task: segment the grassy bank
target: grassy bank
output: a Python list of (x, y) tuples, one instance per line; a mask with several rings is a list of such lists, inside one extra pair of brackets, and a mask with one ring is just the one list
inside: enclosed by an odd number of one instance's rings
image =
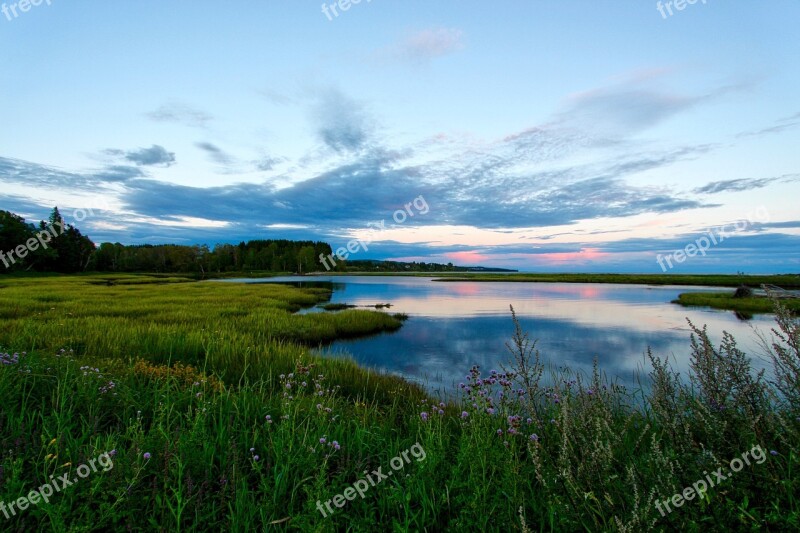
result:
[(647, 285), (672, 285), (705, 286), (736, 287), (742, 285), (757, 287), (764, 283), (779, 286), (787, 289), (800, 288), (800, 275), (777, 275), (755, 276), (725, 275), (630, 274), (529, 274), (476, 274), (472, 275), (456, 274), (437, 275), (436, 281), (487, 281), (574, 283), (642, 284)]
[[(78, 356), (90, 355), (112, 359), (140, 357), (158, 365), (178, 361), (197, 366), (232, 383), (242, 377), (258, 379), (291, 370), (297, 358), (308, 354), (310, 348), (332, 340), (395, 330), (401, 327), (402, 322), (385, 313), (361, 310), (302, 315), (293, 312), (329, 300), (330, 291), (326, 289), (299, 289), (283, 285), (197, 282), (187, 278), (162, 276), (104, 275), (68, 277), (41, 277), (0, 280), (0, 345), (31, 351), (44, 350), (50, 352), (66, 347), (74, 350)], [(338, 375), (351, 374), (350, 381), (363, 388), (373, 377), (353, 366), (325, 361), (327, 373)]]
[[(326, 300), (325, 291), (224, 283), (96, 284), (92, 277), (0, 281), (0, 450), (0, 502), (12, 502), (66, 472), (72, 479), (80, 466), (109, 451), (114, 468), (94, 472), (49, 499), (0, 521), (4, 530), (307, 531), (504, 531), (791, 530), (800, 526), (799, 480), (800, 394), (798, 383), (800, 327), (782, 311), (776, 319), (787, 340), (775, 345), (776, 383), (755, 378), (731, 338), (715, 349), (702, 330), (695, 330), (691, 381), (683, 382), (665, 361), (653, 355), (654, 372), (643, 378), (648, 392), (628, 390), (604, 379), (599, 369), (592, 377), (561, 371), (548, 389), (540, 385), (544, 365), (523, 331), (516, 331), (507, 369), (464, 368), (464, 403), (443, 405), (401, 380), (366, 372), (347, 361), (316, 359), (307, 348), (320, 340), (396, 327), (391, 315), (355, 310), (295, 316), (290, 311)], [(728, 478), (699, 497), (664, 510), (663, 502), (719, 469)], [(350, 501), (335, 496), (378, 470), (393, 474)], [(748, 462), (736, 473), (729, 472), (730, 461), (747, 452)], [(323, 517), (316, 504), (332, 501), (333, 513)]]
[[(729, 310), (752, 314), (773, 312), (773, 303), (768, 297), (756, 296), (737, 298), (733, 297), (733, 292), (721, 293), (681, 293), (678, 298), (672, 302), (687, 307), (709, 307), (717, 309)], [(785, 299), (782, 303), (790, 310), (795, 313), (800, 312), (800, 299)]]

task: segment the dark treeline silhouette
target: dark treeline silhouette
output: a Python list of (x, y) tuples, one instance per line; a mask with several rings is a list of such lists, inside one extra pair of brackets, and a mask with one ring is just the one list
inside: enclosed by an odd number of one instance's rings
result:
[(54, 208), (48, 221), (41, 221), (38, 226), (25, 222), (24, 218), (12, 213), (0, 210), (0, 272), (19, 271), (30, 271), (71, 273), (86, 270), (95, 249), (95, 244), (75, 227), (66, 223), (56, 207)]
[(382, 260), (350, 260), (343, 264), (341, 269), (350, 272), (517, 272), (517, 270), (498, 268), (490, 268), (477, 266), (473, 267), (466, 267), (456, 266), (451, 263), (444, 264), (432, 262), (428, 263), (415, 261), (411, 262), (386, 261)]
[(318, 256), (332, 254), (331, 246), (324, 242), (279, 240), (254, 240), (237, 244), (217, 244), (212, 251), (207, 245), (123, 245), (119, 243), (104, 243), (98, 247), (75, 227), (65, 222), (55, 207), (48, 222), (41, 221), (38, 226), (28, 223), (16, 214), (0, 210), (0, 272), (25, 271), (71, 273), (85, 271), (116, 272), (194, 273), (204, 276), (211, 273), (261, 271), (305, 273), (320, 270)]
[(254, 271), (288, 272), (305, 273), (319, 269), (317, 257), (321, 254), (332, 254), (329, 244), (323, 242), (278, 240), (255, 240), (234, 245), (228, 244), (218, 244), (211, 251), (207, 245), (184, 246), (180, 245), (139, 245), (127, 246), (117, 243), (103, 243), (93, 255), (89, 270), (104, 272), (159, 272), (196, 273), (200, 274)]

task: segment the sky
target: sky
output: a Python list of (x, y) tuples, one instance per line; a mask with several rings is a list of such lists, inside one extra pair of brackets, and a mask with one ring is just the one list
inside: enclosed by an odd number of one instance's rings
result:
[(359, 238), (366, 246), (349, 258), (436, 262), (555, 272), (800, 273), (800, 1), (698, 0), (692, 3), (621, 0), (578, 1), (366, 0), (356, 3), (311, 0), (118, 2), (42, 0), (36, 5), (0, 0), (0, 207), (35, 221), (46, 219), (53, 206), (95, 242), (209, 244), (276, 238), (324, 240), (336, 248)]

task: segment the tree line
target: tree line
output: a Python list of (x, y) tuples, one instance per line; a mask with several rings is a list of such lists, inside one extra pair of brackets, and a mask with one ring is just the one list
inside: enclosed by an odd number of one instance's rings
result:
[[(48, 223), (41, 221), (38, 226), (25, 222), (24, 218), (10, 212), (0, 210), (0, 252), (11, 252), (21, 246), (26, 247), (24, 257), (15, 256), (13, 262), (6, 260), (6, 268), (0, 268), (0, 272), (23, 271), (71, 273), (87, 271), (110, 272), (194, 273), (203, 276), (213, 273), (260, 271), (305, 273), (321, 270), (318, 256), (332, 254), (331, 246), (325, 242), (280, 240), (255, 240), (234, 244), (218, 244), (212, 249), (205, 245), (125, 245), (118, 243), (103, 243), (99, 247), (72, 225), (66, 224), (58, 209), (54, 207)], [(54, 237), (58, 231), (51, 231), (46, 248), (37, 244), (37, 250), (31, 251), (25, 246), (40, 233), (52, 227), (64, 229)]]

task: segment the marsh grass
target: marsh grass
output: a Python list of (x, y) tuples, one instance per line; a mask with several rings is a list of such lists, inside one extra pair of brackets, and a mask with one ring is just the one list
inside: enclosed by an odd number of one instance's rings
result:
[[(800, 327), (784, 308), (778, 307), (775, 334), (768, 345), (774, 361), (773, 382), (750, 371), (748, 360), (728, 335), (715, 347), (702, 327), (693, 328), (691, 375), (679, 377), (666, 360), (653, 355), (647, 390), (629, 390), (605, 379), (598, 363), (591, 375), (548, 369), (512, 314), (509, 363), (499, 370), (465, 369), (462, 400), (442, 404), (399, 378), (367, 372), (346, 359), (320, 359), (308, 349), (322, 340), (395, 326), (391, 315), (355, 310), (297, 316), (291, 311), (325, 301), (324, 292), (278, 286), (201, 283), (93, 285), (91, 277), (4, 281), (0, 293), (0, 451), (0, 500), (9, 502), (93, 457), (115, 449), (114, 469), (88, 477), (50, 500), (2, 523), (3, 530), (316, 531), (648, 531), (794, 530), (800, 523), (798, 466)], [(662, 518), (654, 506), (756, 444), (773, 451), (763, 464), (752, 464), (706, 495)], [(417, 441), (425, 448), (426, 458), (324, 519), (315, 506), (401, 453)], [(12, 349), (29, 351), (13, 357)]]
[[(672, 302), (687, 307), (709, 307), (717, 309), (730, 310), (748, 313), (771, 313), (775, 310), (773, 302), (769, 297), (759, 296), (748, 296), (738, 297), (733, 293), (712, 293), (705, 292), (701, 293), (681, 293), (678, 298)], [(783, 301), (783, 305), (793, 312), (796, 313), (800, 312), (800, 299), (787, 299)]]

